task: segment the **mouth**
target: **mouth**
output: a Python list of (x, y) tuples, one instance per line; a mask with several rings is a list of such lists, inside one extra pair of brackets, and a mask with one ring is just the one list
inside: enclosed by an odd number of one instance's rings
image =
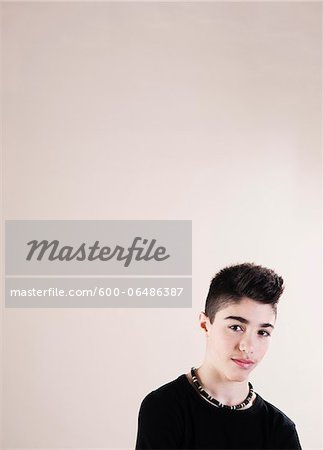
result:
[(255, 363), (251, 360), (239, 359), (233, 359), (232, 357), (232, 361), (238, 366), (244, 369), (248, 369), (252, 367)]

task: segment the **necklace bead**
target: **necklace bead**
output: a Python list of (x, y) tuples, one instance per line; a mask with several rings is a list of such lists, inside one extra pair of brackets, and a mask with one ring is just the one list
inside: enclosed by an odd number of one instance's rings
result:
[(229, 406), (230, 405), (225, 405), (220, 402), (213, 397), (204, 390), (197, 377), (196, 370), (193, 366), (191, 369), (192, 382), (197, 389), (200, 395), (215, 406), (221, 408), (233, 410), (237, 410), (242, 408), (248, 405), (250, 402), (252, 398), (254, 392), (252, 384), (250, 382), (248, 383), (249, 387), (249, 391), (248, 395), (245, 400), (241, 403), (237, 405)]

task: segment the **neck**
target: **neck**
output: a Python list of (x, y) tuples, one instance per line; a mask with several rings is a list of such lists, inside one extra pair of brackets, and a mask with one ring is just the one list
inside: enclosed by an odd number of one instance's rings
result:
[(249, 391), (248, 380), (240, 381), (233, 381), (228, 379), (215, 368), (206, 361), (197, 369), (197, 375), (204, 389), (216, 399), (223, 404), (230, 406), (241, 403), (246, 397)]

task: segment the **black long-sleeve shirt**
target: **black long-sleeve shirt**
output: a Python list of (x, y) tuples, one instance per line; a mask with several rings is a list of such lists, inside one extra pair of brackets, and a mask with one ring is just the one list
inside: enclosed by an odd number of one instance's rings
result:
[(142, 402), (139, 414), (136, 450), (155, 449), (210, 449), (224, 449), (287, 450), (301, 450), (301, 447), (294, 422), (281, 411), (257, 394), (252, 406), (244, 410), (230, 410), (216, 407), (204, 400), (190, 383), (185, 375), (181, 375), (175, 380), (148, 394)]

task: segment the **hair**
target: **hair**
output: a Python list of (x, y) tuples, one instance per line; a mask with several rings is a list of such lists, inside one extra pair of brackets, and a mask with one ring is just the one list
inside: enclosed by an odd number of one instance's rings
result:
[(219, 271), (214, 277), (211, 282), (205, 305), (205, 313), (208, 317), (211, 323), (213, 323), (215, 315), (219, 310), (233, 303), (239, 303), (243, 297), (247, 297), (258, 302), (266, 304), (271, 304), (276, 316), (277, 314), (277, 305), (280, 297), (284, 290), (283, 279), (272, 270), (252, 263), (245, 263), (226, 267)]

